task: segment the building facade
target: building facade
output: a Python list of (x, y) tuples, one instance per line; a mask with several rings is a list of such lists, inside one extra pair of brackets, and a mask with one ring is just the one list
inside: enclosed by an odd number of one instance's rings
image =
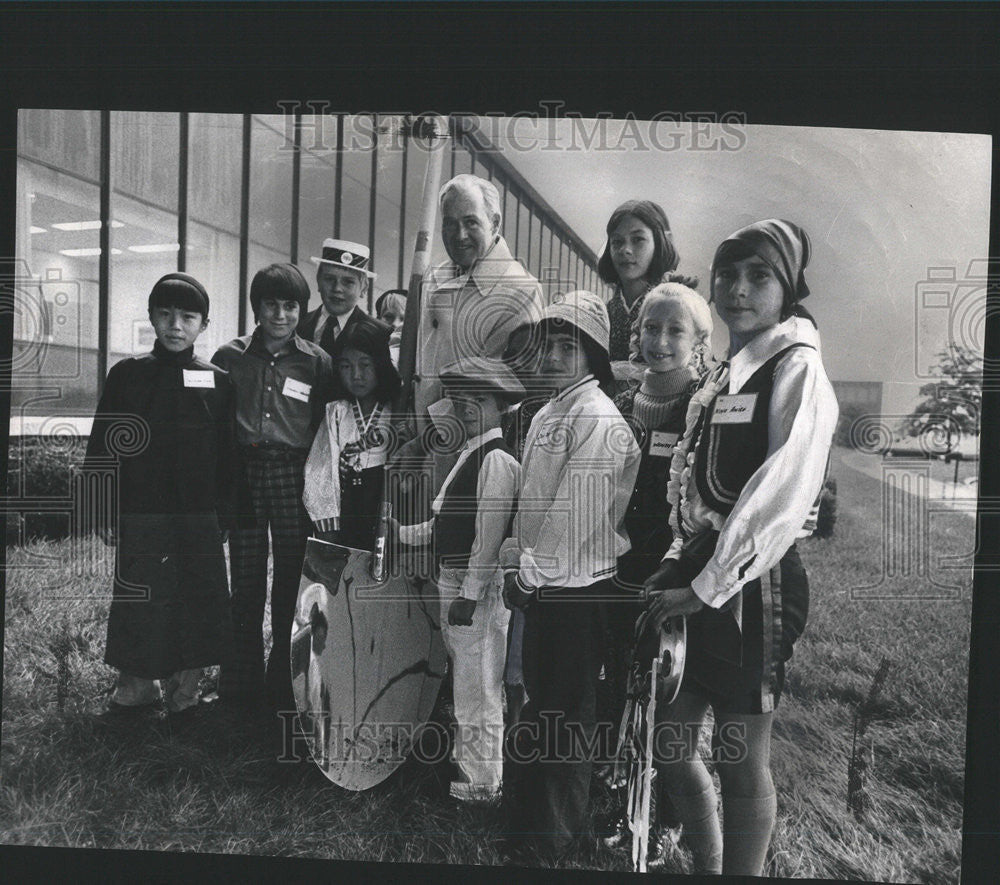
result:
[[(274, 261), (291, 261), (312, 281), (316, 270), (310, 259), (329, 235), (371, 244), (376, 282), (369, 294), (369, 307), (382, 290), (407, 287), (428, 151), (412, 120), (406, 115), (287, 114), (271, 115), (59, 110), (21, 110), (18, 119), (16, 258), (18, 267), (14, 301), (12, 431), (30, 416), (91, 414), (108, 369), (118, 360), (150, 349), (154, 337), (146, 316), (146, 295), (160, 275), (180, 269), (203, 281), (212, 299), (210, 325), (198, 341), (198, 353), (209, 357), (220, 344), (253, 328), (247, 289), (255, 271)], [(611, 295), (596, 273), (597, 257), (507, 159), (495, 151), (470, 121), (453, 117), (441, 180), (466, 171), (493, 180), (503, 199), (503, 233), (515, 255), (545, 284), (548, 294), (579, 287)], [(447, 258), (435, 233), (433, 261)]]

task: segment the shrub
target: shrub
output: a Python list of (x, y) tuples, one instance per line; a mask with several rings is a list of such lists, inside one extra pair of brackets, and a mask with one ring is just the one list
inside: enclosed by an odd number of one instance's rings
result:
[[(73, 466), (82, 463), (85, 447), (84, 439), (53, 436), (49, 437), (23, 437), (12, 440), (8, 454), (8, 475), (5, 493), (13, 505), (19, 499), (47, 498), (69, 500), (71, 493), (71, 471)], [(7, 543), (16, 543), (19, 537), (19, 527), (25, 541), (32, 539), (47, 539), (58, 540), (68, 536), (70, 525), (68, 512), (56, 513), (33, 513), (9, 514), (7, 522)]]

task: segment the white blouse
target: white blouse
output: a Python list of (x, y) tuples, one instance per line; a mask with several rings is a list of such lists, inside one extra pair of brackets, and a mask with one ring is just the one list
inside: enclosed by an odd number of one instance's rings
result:
[[(362, 437), (362, 428), (358, 426), (353, 400), (335, 400), (327, 404), (324, 422), (318, 429), (305, 465), (303, 503), (312, 521), (320, 524), (321, 530), (338, 530), (341, 508), (340, 459), (346, 445), (359, 443)], [(366, 431), (377, 427), (381, 432), (381, 443), (357, 452), (354, 458), (355, 467), (360, 470), (385, 465), (392, 438), (391, 415), (389, 409), (376, 407), (377, 414), (373, 412), (363, 426)]]
[[(722, 367), (692, 398), (687, 417), (687, 428), (673, 455), (668, 492), (675, 539), (664, 559), (678, 558), (683, 541), (678, 531), (681, 526), (687, 535), (712, 527), (720, 532), (715, 552), (705, 569), (692, 581), (692, 590), (705, 604), (719, 609), (747, 584), (773, 568), (796, 539), (811, 534), (809, 515), (822, 487), (839, 408), (820, 356), (818, 332), (809, 320), (794, 316), (755, 337), (732, 358), (728, 368)], [(697, 440), (690, 438), (701, 410), (707, 407), (717, 393), (736, 393), (762, 364), (789, 345), (802, 342), (813, 346), (793, 349), (776, 364), (768, 417), (768, 450), (766, 460), (748, 481), (728, 517), (710, 508), (700, 497), (692, 475)]]

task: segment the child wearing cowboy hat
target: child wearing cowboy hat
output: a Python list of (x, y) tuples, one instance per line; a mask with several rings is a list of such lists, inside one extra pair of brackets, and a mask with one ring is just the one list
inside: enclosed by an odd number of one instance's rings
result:
[(525, 609), (524, 672), (529, 700), (508, 741), (512, 790), (505, 792), (512, 831), (523, 833), (526, 846), (553, 857), (567, 852), (586, 825), (595, 731), (595, 692), (603, 655), (603, 600), (609, 596), (617, 559), (631, 547), (622, 523), (640, 462), (640, 451), (631, 430), (611, 400), (599, 388), (611, 379), (608, 312), (601, 298), (585, 290), (568, 293), (545, 309), (540, 325), (544, 344), (541, 370), (557, 393), (533, 418), (524, 447), (521, 487), (513, 535), (501, 554), (505, 570), (504, 602)]
[(523, 398), (525, 390), (512, 371), (500, 360), (482, 357), (467, 357), (443, 367), (440, 376), (445, 395), (451, 400), (457, 421), (461, 423), (467, 441), (432, 505), (433, 521), (398, 528), (399, 538), (405, 545), (433, 542), (440, 573), (438, 582), (441, 604), (441, 628), (452, 666), (454, 706), (457, 727), (454, 757), (460, 774), (450, 787), (450, 795), (464, 801), (491, 799), (501, 786), (503, 721), (502, 688), (509, 614), (501, 603), (500, 547), (509, 532), (520, 476), (518, 461), (501, 436), (501, 414), (507, 407)]

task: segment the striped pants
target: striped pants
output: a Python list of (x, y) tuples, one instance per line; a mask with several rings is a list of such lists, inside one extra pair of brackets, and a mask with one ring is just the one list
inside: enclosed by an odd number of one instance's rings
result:
[[(255, 706), (263, 697), (274, 710), (295, 710), (290, 673), (290, 637), (306, 543), (313, 527), (302, 502), (304, 456), (281, 460), (248, 458), (246, 464), (253, 514), (243, 514), (244, 526), (233, 532), (229, 540), (231, 575), (231, 607), (234, 635), (234, 651), (232, 663), (223, 669), (220, 681), (220, 696)], [(273, 559), (270, 612), (272, 645), (265, 676), (263, 629), (264, 608), (267, 596), (268, 538), (269, 532)]]

